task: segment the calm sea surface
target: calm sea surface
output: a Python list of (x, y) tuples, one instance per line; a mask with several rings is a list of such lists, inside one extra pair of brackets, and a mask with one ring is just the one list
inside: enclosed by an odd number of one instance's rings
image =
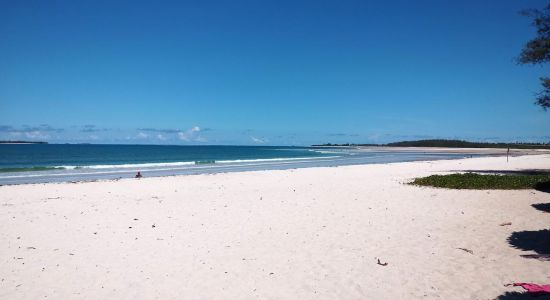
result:
[(250, 170), (283, 169), (306, 167), (329, 166), (445, 159), (453, 159), (473, 156), (477, 154), (457, 154), (420, 151), (380, 151), (375, 149), (294, 147), (243, 146), (172, 146), (150, 145), (81, 145), (49, 144), (0, 144), (0, 184), (36, 183), (43, 182), (89, 180), (131, 177), (139, 170), (145, 176), (165, 176), (170, 175), (211, 173)]

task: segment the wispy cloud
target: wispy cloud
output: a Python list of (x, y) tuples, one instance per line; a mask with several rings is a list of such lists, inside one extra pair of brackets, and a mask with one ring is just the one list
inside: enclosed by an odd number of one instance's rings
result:
[(46, 133), (44, 133), (40, 131), (27, 131), (29, 132), (24, 132), (25, 137), (32, 139), (49, 139), (50, 137), (50, 135)]
[(11, 132), (16, 130), (12, 127), (13, 126), (6, 125), (0, 125), (0, 132)]
[(268, 142), (270, 141), (266, 138), (259, 138), (252, 136), (250, 136), (251, 141), (258, 144), (263, 144)]
[(50, 125), (46, 124), (40, 124), (42, 125), (34, 126), (24, 125), (18, 128), (8, 125), (0, 125), (0, 132), (7, 134), (14, 137), (24, 137), (30, 139), (50, 139), (52, 133), (60, 133), (64, 131), (64, 128), (56, 128)]
[(178, 133), (182, 131), (179, 129), (168, 129), (150, 128), (138, 128), (138, 130), (148, 132), (168, 133)]
[(29, 126), (25, 125), (23, 126), (23, 130), (26, 132), (33, 132), (37, 131), (44, 132), (62, 132), (66, 129), (60, 128), (55, 128), (47, 124), (42, 124), (38, 126)]
[(206, 142), (209, 140), (203, 136), (202, 137), (202, 133), (213, 130), (210, 128), (201, 128), (198, 126), (194, 126), (186, 130), (169, 128), (154, 128), (150, 127), (144, 128), (138, 128), (138, 138), (143, 139), (155, 139), (159, 141), (165, 141), (174, 139), (183, 141), (188, 142)]
[(196, 126), (193, 127), (185, 131), (179, 131), (177, 134), (178, 138), (183, 141), (190, 142), (188, 141), (205, 142), (208, 140), (200, 135), (201, 129), (200, 127)]
[(31, 132), (38, 132), (36, 131), (45, 132), (62, 132), (65, 130), (62, 128), (57, 128), (50, 126), (52, 125), (44, 124), (40, 124), (42, 125), (35, 126), (23, 125), (22, 127), (18, 128), (8, 125), (0, 125), (0, 132), (18, 132), (22, 133)]
[(326, 135), (329, 135), (327, 136), (338, 137), (358, 137), (359, 135), (360, 134), (355, 134), (339, 133), (331, 133)]
[(136, 138), (141, 139), (146, 139), (150, 136), (149, 135), (143, 132), (139, 132), (136, 136)]
[(95, 125), (88, 124), (90, 125), (83, 125), (80, 130), (80, 132), (84, 132), (91, 133), (96, 132), (107, 131), (110, 129), (104, 128), (100, 128)]

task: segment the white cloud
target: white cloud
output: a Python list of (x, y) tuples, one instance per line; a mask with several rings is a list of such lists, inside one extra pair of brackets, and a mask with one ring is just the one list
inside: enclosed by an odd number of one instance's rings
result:
[(140, 131), (137, 135), (137, 138), (140, 139), (144, 139), (148, 138), (149, 135), (145, 133), (141, 132)]
[(188, 132), (178, 132), (178, 138), (181, 140), (185, 141), (189, 141), (189, 137), (187, 133)]
[(164, 141), (167, 139), (164, 135), (160, 134), (158, 134), (157, 137), (157, 139)]
[(39, 131), (28, 131), (30, 132), (25, 132), (25, 136), (28, 138), (35, 139), (48, 139), (51, 137), (47, 134), (45, 134)]
[(262, 144), (268, 142), (268, 139), (264, 138), (258, 138), (251, 136), (250, 135), (251, 140), (255, 143)]
[(197, 126), (195, 126), (185, 131), (181, 131), (177, 133), (178, 137), (180, 140), (189, 142), (190, 141), (203, 142), (207, 141), (204, 137), (200, 136), (201, 129)]

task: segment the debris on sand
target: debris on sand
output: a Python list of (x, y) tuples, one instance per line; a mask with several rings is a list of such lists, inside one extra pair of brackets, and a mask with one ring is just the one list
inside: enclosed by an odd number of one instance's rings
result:
[(377, 264), (382, 266), (386, 266), (389, 264), (386, 262), (382, 263), (379, 258), (378, 260), (377, 258)]
[(543, 285), (539, 284), (529, 283), (514, 283), (512, 284), (505, 284), (505, 286), (511, 286), (509, 285), (516, 286), (520, 286), (526, 290), (527, 290), (527, 292), (531, 294), (535, 294), (539, 296), (545, 294), (550, 294), (550, 284)]
[(473, 251), (466, 248), (456, 248), (458, 249), (469, 253), (473, 255), (474, 254)]
[(542, 261), (550, 261), (550, 254), (529, 254), (525, 255), (520, 255), (521, 257), (526, 258), (536, 259)]

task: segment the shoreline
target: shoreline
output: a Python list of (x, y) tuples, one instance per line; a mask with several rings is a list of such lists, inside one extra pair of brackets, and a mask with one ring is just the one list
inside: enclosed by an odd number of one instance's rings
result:
[[(65, 181), (54, 181), (48, 182), (26, 183), (0, 184), (0, 187), (5, 186), (43, 185), (54, 184), (77, 184), (103, 182), (134, 181), (155, 178), (174, 178), (191, 176), (210, 175), (240, 173), (256, 173), (278, 171), (289, 171), (304, 169), (321, 169), (341, 168), (359, 166), (379, 165), (383, 166), (385, 165), (389, 166), (393, 165), (415, 163), (431, 163), (462, 160), (468, 160), (492, 157), (505, 157), (505, 155), (499, 155), (495, 154), (486, 156), (461, 158), (429, 160), (403, 161), (360, 164), (325, 166), (310, 166), (290, 168), (270, 169), (244, 170), (232, 170), (207, 173), (181, 174), (173, 174), (145, 177), (137, 179), (133, 177), (127, 177), (105, 178), (87, 180)], [(550, 156), (550, 153), (531, 153), (527, 154), (509, 155), (515, 158), (527, 156)], [(132, 173), (138, 170), (127, 171)], [(121, 172), (128, 173), (125, 171), (119, 171)], [(550, 171), (550, 165), (548, 170)]]
[[(508, 164), (503, 157), (481, 157), (465, 159), (224, 173), (93, 182), (14, 185), (0, 186), (0, 261), (0, 298), (161, 298), (165, 299), (192, 298), (362, 299), (366, 298), (389, 299), (494, 299), (508, 292), (520, 292), (520, 288), (503, 286), (517, 281), (545, 283), (550, 269), (549, 263), (519, 256), (537, 253), (529, 239), (546, 240), (550, 215), (533, 208), (531, 204), (550, 203), (550, 194), (533, 190), (449, 190), (405, 185), (414, 177), (468, 170), (499, 170), (550, 169), (550, 154), (513, 157)], [(510, 221), (510, 226), (499, 226)]]
[[(450, 159), (461, 159), (467, 157), (480, 157), (507, 156), (506, 149), (448, 148), (440, 148), (396, 147), (372, 149), (368, 148), (353, 148), (353, 154), (345, 153), (330, 153), (330, 156), (285, 158), (254, 159), (227, 161), (221, 160), (215, 163), (207, 164), (197, 164), (190, 162), (169, 162), (114, 165), (110, 169), (108, 165), (99, 165), (95, 167), (85, 167), (75, 166), (70, 168), (52, 167), (48, 170), (0, 172), (0, 185), (58, 182), (85, 182), (109, 179), (114, 180), (125, 178), (133, 178), (136, 173), (140, 172), (146, 177), (158, 177), (203, 174), (210, 174), (247, 171), (276, 170), (341, 166), (352, 165), (383, 164), (398, 162), (443, 160)], [(531, 150), (517, 149), (510, 152), (510, 158), (524, 155), (539, 155), (550, 154), (549, 150)]]

